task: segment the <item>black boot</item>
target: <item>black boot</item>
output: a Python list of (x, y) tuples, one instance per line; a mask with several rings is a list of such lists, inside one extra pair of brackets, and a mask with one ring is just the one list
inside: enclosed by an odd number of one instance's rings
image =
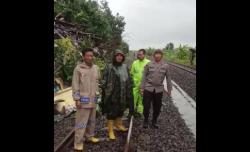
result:
[(160, 128), (159, 127), (157, 124), (157, 121), (155, 120), (153, 120), (152, 123), (152, 127), (156, 129)]
[(147, 120), (145, 120), (144, 119), (143, 128), (147, 129), (149, 124)]

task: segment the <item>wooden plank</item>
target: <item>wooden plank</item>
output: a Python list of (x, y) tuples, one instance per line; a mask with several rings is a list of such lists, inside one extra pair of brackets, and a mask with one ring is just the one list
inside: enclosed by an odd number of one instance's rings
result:
[(61, 90), (54, 94), (54, 98), (55, 97), (68, 91), (72, 90), (72, 87), (67, 87), (69, 88), (66, 88), (62, 90)]
[[(75, 106), (75, 101), (73, 100), (72, 93), (72, 89), (70, 86), (69, 88), (59, 91), (59, 93), (55, 95), (54, 96), (54, 106), (55, 104), (54, 108), (55, 108), (54, 110), (62, 114), (64, 114), (65, 110), (65, 109), (70, 108), (76, 107)], [(64, 100), (64, 102), (59, 102), (57, 101), (61, 101)]]
[(124, 147), (124, 152), (128, 152), (129, 150), (129, 144), (131, 136), (132, 131), (133, 119), (133, 115), (130, 120), (130, 122), (128, 134), (126, 141), (125, 148)]
[(58, 83), (59, 84), (61, 89), (63, 90), (64, 88), (64, 84), (62, 79), (58, 77), (59, 78), (54, 78), (57, 84)]

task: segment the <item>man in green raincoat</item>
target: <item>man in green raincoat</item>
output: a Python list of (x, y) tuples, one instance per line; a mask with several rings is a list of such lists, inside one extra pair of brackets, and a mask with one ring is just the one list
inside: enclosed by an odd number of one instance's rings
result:
[(133, 81), (134, 87), (133, 87), (134, 105), (135, 111), (134, 109), (135, 116), (140, 117), (142, 116), (143, 112), (143, 108), (142, 97), (140, 91), (140, 85), (144, 69), (144, 66), (150, 62), (150, 60), (146, 59), (145, 56), (146, 52), (145, 49), (140, 49), (137, 54), (137, 60), (134, 61), (131, 67), (130, 73)]
[(118, 130), (119, 131), (126, 132), (127, 130), (123, 124), (122, 119), (124, 112), (128, 107), (130, 112), (128, 113), (133, 114), (134, 107), (133, 106), (132, 83), (130, 78), (129, 71), (127, 65), (123, 63), (125, 59), (125, 55), (121, 51), (117, 50), (114, 54), (113, 58), (112, 63), (107, 65), (103, 73), (103, 77), (101, 82), (102, 92), (102, 101), (101, 105), (102, 113), (107, 115), (107, 121), (108, 133), (109, 139), (115, 140), (116, 138), (113, 129), (114, 125)]

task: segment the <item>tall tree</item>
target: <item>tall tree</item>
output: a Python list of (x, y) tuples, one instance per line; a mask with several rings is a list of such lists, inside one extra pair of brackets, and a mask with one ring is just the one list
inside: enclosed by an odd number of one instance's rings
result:
[(171, 42), (167, 44), (165, 48), (167, 50), (173, 50), (174, 48), (174, 44)]
[(129, 45), (124, 41), (122, 41), (120, 46), (119, 47), (120, 50), (124, 52), (123, 53), (127, 54), (129, 51)]

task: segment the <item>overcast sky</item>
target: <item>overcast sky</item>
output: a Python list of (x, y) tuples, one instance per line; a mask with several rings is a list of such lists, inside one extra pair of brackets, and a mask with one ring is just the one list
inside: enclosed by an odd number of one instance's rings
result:
[(147, 47), (161, 48), (165, 47), (168, 42), (173, 42), (175, 46), (182, 44), (186, 44), (190, 46), (196, 46), (196, 0), (107, 0), (111, 9), (113, 14), (119, 13), (120, 15), (125, 17), (125, 23), (126, 21), (125, 30), (123, 36), (124, 40), (129, 44), (131, 50), (137, 50), (141, 48), (149, 48)]

